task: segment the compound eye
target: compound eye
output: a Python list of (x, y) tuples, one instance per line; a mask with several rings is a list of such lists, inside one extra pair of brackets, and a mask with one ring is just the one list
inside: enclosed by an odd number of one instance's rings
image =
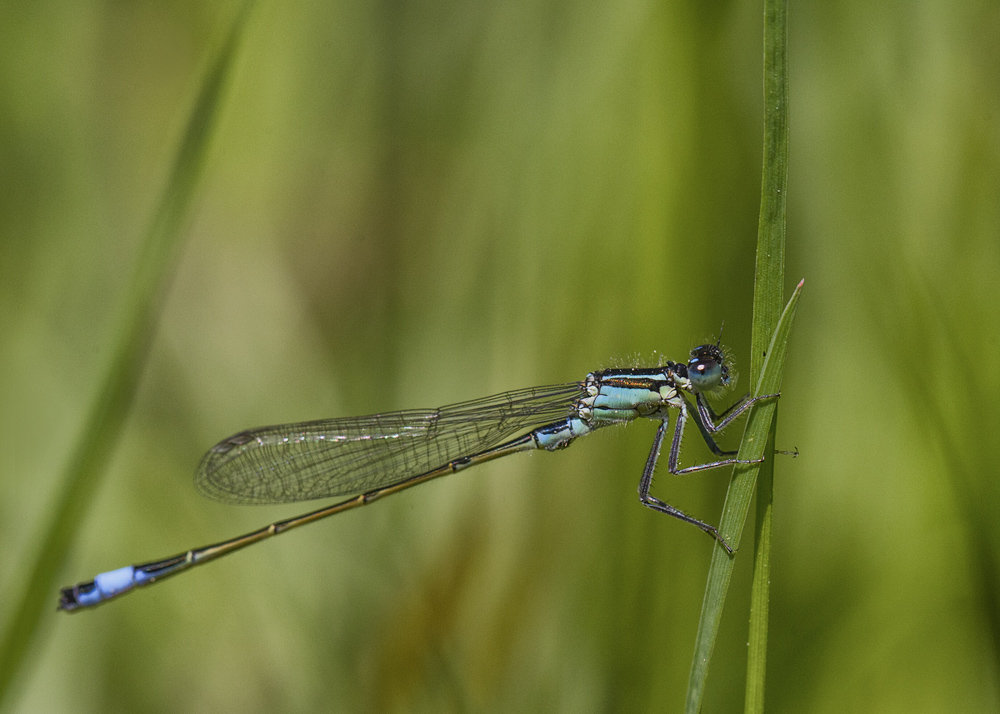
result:
[(712, 391), (721, 384), (725, 385), (728, 381), (721, 363), (715, 359), (695, 357), (688, 364), (688, 377), (694, 387), (699, 391)]

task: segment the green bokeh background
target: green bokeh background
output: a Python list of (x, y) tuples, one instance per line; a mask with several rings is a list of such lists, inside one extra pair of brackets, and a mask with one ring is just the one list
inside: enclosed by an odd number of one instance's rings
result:
[[(207, 446), (249, 425), (432, 406), (523, 386), (578, 379), (592, 369), (681, 357), (725, 323), (725, 340), (746, 373), (761, 157), (761, 8), (759, 2), (341, 2), (259, 3), (250, 23), (134, 409), (63, 577), (64, 583), (225, 538), (303, 509), (222, 506), (199, 498), (190, 477)], [(787, 286), (806, 278), (783, 383), (778, 445), (803, 452), (777, 464), (767, 704), (772, 712), (993, 712), (1000, 708), (1000, 480), (997, 473), (1000, 410), (1000, 5), (973, 0), (790, 2), (790, 147)], [(639, 506), (635, 490), (655, 426), (639, 424), (594, 435), (562, 453), (513, 456), (280, 538), (78, 617), (50, 611), (8, 707), (23, 712), (681, 711), (711, 545), (703, 533)], [(120, 301), (205, 67), (234, 17), (235, 3), (87, 3), (55, 1), (0, 6), (0, 540), (0, 626), (27, 575), (64, 466), (108, 363)], [(710, 676), (704, 711), (729, 713), (742, 707), (749, 573), (742, 553)], [(717, 522), (727, 476), (672, 477), (662, 473), (656, 492), (693, 514)], [(685, 461), (707, 460), (707, 449), (689, 438)]]

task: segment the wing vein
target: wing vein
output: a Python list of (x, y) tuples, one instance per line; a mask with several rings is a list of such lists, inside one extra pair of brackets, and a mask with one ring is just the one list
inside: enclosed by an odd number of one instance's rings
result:
[(236, 504), (284, 503), (357, 494), (385, 487), (440, 467), (460, 457), (479, 453), (521, 433), (569, 416), (585, 392), (581, 382), (513, 391), (429, 410), (410, 410), (363, 416), (268, 426), (243, 431), (218, 443), (204, 456), (194, 481), (201, 494), (218, 501)]

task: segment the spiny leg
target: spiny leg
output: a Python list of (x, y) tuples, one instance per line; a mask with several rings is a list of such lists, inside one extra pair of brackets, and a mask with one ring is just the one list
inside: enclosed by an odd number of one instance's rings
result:
[(704, 394), (699, 392), (697, 395), (699, 409), (703, 412), (707, 412), (711, 419), (705, 419), (714, 423), (718, 419), (723, 418), (730, 414), (733, 410), (739, 408), (750, 399), (750, 393), (745, 394), (735, 402), (727, 408), (720, 414), (716, 414)]
[[(749, 408), (756, 403), (763, 400), (780, 397), (780, 393), (759, 396), (750, 399), (748, 394), (720, 415), (716, 415), (702, 393), (699, 392), (696, 397), (697, 409), (704, 426), (709, 432), (714, 433), (722, 430)], [(715, 423), (715, 419), (722, 419), (719, 423)]]
[(718, 456), (735, 456), (738, 452), (724, 450), (717, 444), (712, 435), (706, 426), (705, 421), (700, 414), (700, 410), (692, 409), (686, 398), (682, 394), (681, 397), (687, 404), (688, 409), (686, 413), (690, 415), (698, 428), (703, 440), (713, 453)]
[[(668, 460), (668, 468), (671, 473), (677, 475), (702, 471), (729, 465), (761, 463), (765, 458), (753, 460), (727, 459), (683, 468), (678, 468), (680, 446), (685, 422), (688, 416), (687, 402), (685, 399), (680, 407), (677, 422)], [(705, 437), (711, 447), (714, 443), (709, 437)], [(722, 452), (726, 454), (735, 452)], [(698, 417), (694, 416), (697, 423)]]
[[(685, 424), (689, 414), (694, 420), (705, 442), (715, 454), (721, 456), (734, 455), (739, 452), (722, 450), (712, 438), (712, 434), (721, 430), (756, 402), (776, 397), (780, 394), (764, 395), (750, 399), (744, 398), (717, 417), (699, 393), (697, 397), (697, 410), (690, 410), (690, 403), (682, 397), (682, 403), (680, 407), (668, 457), (668, 468), (671, 473), (677, 475), (702, 471), (729, 465), (761, 463), (764, 458), (753, 460), (727, 459), (678, 469), (680, 448)], [(720, 535), (715, 527), (689, 516), (678, 509), (652, 496), (649, 491), (669, 422), (664, 418), (658, 428), (638, 489), (641, 502), (652, 509), (672, 516), (696, 526), (717, 540), (732, 555), (734, 551)], [(721, 416), (722, 420), (717, 425), (713, 421)]]
[[(678, 509), (652, 496), (650, 490), (654, 473), (669, 422), (665, 419), (660, 424), (641, 478), (638, 490), (641, 502), (648, 507), (659, 512), (669, 515), (696, 526), (714, 538), (732, 555), (733, 550), (719, 535), (715, 527), (689, 516)], [(682, 430), (681, 423), (677, 426)]]
[[(716, 415), (704, 398), (703, 394), (699, 393), (696, 398), (697, 402), (697, 409), (690, 412), (696, 423), (705, 442), (716, 455), (723, 456), (731, 456), (736, 455), (738, 451), (725, 451), (720, 449), (712, 437), (711, 433), (720, 431), (743, 412), (748, 407), (757, 401), (772, 398), (778, 398), (780, 393), (765, 395), (749, 400), (749, 394), (738, 401), (720, 415)], [(795, 459), (799, 454), (797, 447), (790, 451), (776, 449), (774, 453), (790, 456)], [(727, 415), (738, 407), (737, 411), (717, 425), (713, 424), (714, 420)]]

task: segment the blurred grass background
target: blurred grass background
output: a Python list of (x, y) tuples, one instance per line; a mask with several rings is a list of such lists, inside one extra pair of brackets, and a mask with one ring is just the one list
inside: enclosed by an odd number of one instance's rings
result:
[[(198, 498), (190, 479), (204, 449), (249, 425), (436, 405), (528, 385), (577, 379), (593, 369), (683, 356), (726, 321), (725, 339), (746, 371), (760, 176), (760, 11), (757, 3), (579, 3), (346, 2), (259, 3), (248, 29), (179, 265), (126, 432), (64, 576), (64, 584), (230, 536), (303, 509), (226, 507)], [(779, 418), (779, 447), (799, 447), (799, 459), (777, 463), (768, 707), (775, 712), (992, 712), (1000, 708), (1000, 490), (995, 456), (1000, 414), (1000, 9), (995, 2), (790, 3), (791, 136), (787, 275), (808, 280), (790, 345)], [(640, 507), (635, 490), (655, 425), (638, 425), (590, 437), (563, 453), (508, 458), (292, 534), (78, 617), (51, 613), (11, 703), (14, 711), (568, 711), (680, 711), (712, 542), (703, 533)], [(30, 564), (60, 473), (105, 368), (117, 307), (206, 63), (235, 15), (236, 3), (75, 3), (53, 0), (0, 7), (0, 469), (0, 616), (6, 619)], [(705, 712), (737, 711), (743, 698), (748, 571), (738, 565), (706, 696)], [(657, 493), (698, 516), (717, 523), (726, 476), (659, 477)], [(707, 459), (708, 451), (689, 438), (684, 460)]]

